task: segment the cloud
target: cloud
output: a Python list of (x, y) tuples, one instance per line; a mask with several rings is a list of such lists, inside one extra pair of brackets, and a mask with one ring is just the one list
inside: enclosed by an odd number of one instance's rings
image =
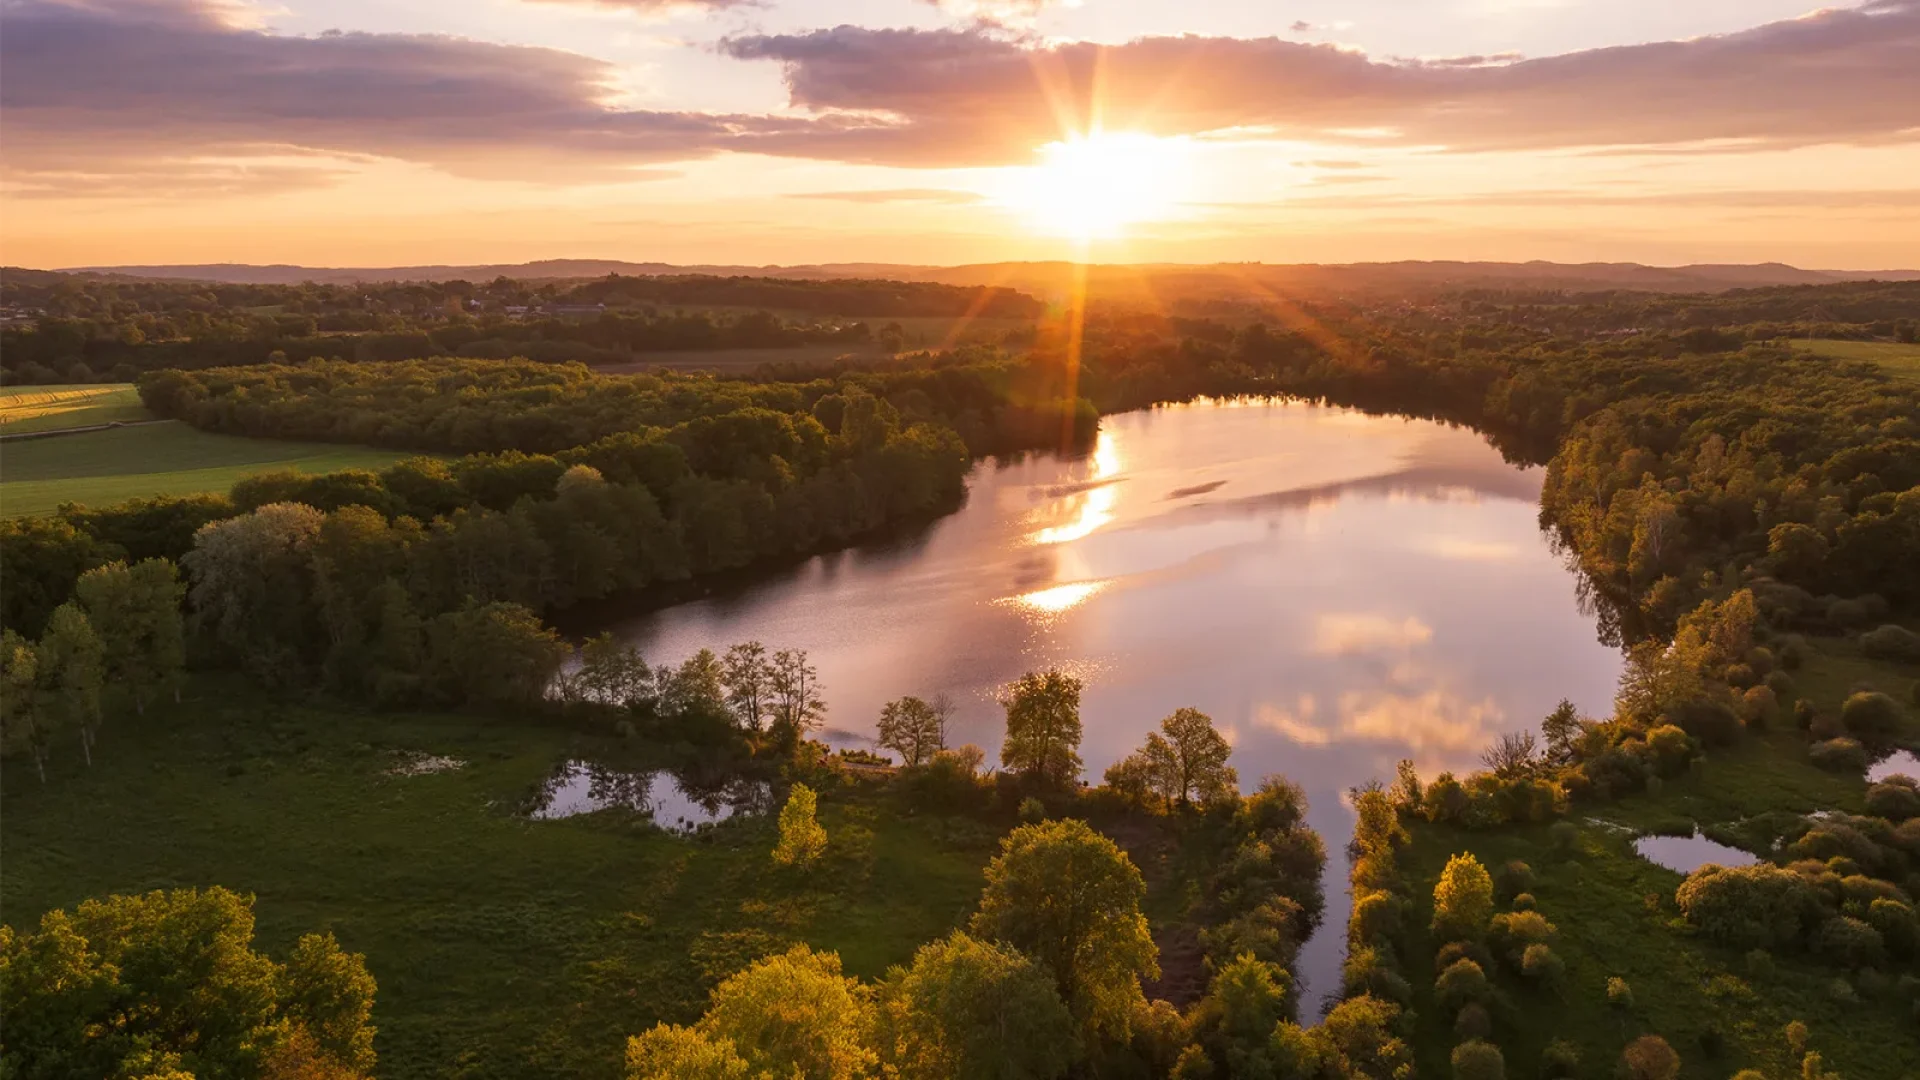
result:
[(896, 189), (869, 189), (792, 193), (786, 197), (793, 198), (841, 201), (857, 203), (883, 203), (902, 202), (935, 203), (958, 205), (982, 202), (984, 197), (974, 192), (950, 189), (928, 188), (900, 188)]
[(1535, 59), (1467, 58), (1472, 64), (1379, 61), (1345, 48), (1271, 38), (1151, 37), (1111, 46), (1085, 42), (1052, 43), (983, 29), (905, 30), (843, 26), (800, 34), (747, 36), (721, 42), (727, 56), (781, 63), (793, 105), (819, 115), (860, 117), (862, 124), (838, 130), (773, 133), (768, 147), (891, 164), (986, 164), (1029, 160), (1033, 147), (1087, 127), (1097, 107), (1106, 128), (1166, 135), (1237, 130), (1318, 141), (1370, 134), (1370, 141), (1476, 150), (1679, 144), (1738, 138), (1763, 146), (1902, 141), (1920, 137), (1920, 0), (1883, 0), (1720, 36), (1593, 50)]
[(1023, 26), (1032, 24), (1046, 8), (1056, 6), (1069, 7), (1078, 5), (1078, 0), (922, 0), (948, 14), (989, 24)]
[(1342, 695), (1338, 703), (1340, 732), (1345, 736), (1400, 745), (1413, 752), (1459, 754), (1475, 751), (1487, 745), (1502, 726), (1506, 714), (1491, 698), (1472, 703), (1439, 689), (1416, 694), (1348, 692)]
[(86, 0), (7, 0), (0, 44), (0, 108), (7, 115), (7, 168), (11, 174), (136, 173), (160, 160), (277, 155), (292, 150), (404, 159), (463, 174), (533, 180), (630, 177), (632, 165), (699, 157), (743, 136), (801, 126), (818, 130), (822, 122), (622, 109), (611, 104), (616, 68), (591, 58), (553, 49), (491, 44), (444, 36), (330, 32), (314, 37), (278, 36), (236, 23), (229, 8), (197, 0), (133, 0), (115, 5)]
[(1384, 651), (1404, 651), (1431, 641), (1434, 632), (1429, 625), (1412, 616), (1396, 621), (1383, 616), (1366, 614), (1332, 614), (1320, 616), (1316, 625), (1314, 651), (1320, 655), (1341, 656)]

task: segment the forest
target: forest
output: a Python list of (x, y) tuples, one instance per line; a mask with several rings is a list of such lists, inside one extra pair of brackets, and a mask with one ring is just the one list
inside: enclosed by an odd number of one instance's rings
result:
[[(212, 432), (390, 446), (423, 454), (382, 471), (256, 475), (222, 494), (88, 508), (3, 523), (5, 732), (11, 767), (51, 795), (168, 734), (138, 716), (200, 728), (168, 699), (202, 684), (338, 716), (341, 729), (449, 709), (494, 737), (516, 719), (763, 779), (779, 792), (777, 815), (723, 825), (670, 863), (723, 859), (762, 921), (669, 950), (714, 959), (689, 991), (634, 990), (628, 955), (570, 969), (595, 996), (576, 1018), (594, 1044), (541, 1049), (539, 1073), (675, 1077), (1141, 1077), (1407, 1080), (1412, 1077), (1894, 1077), (1920, 1020), (1920, 787), (1902, 777), (1863, 784), (1867, 764), (1920, 742), (1920, 387), (1879, 366), (1795, 349), (1802, 333), (1854, 340), (1911, 338), (1920, 285), (1857, 284), (1686, 297), (1456, 293), (1422, 305), (1249, 307), (1205, 317), (1098, 308), (1078, 327), (1043, 325), (1026, 348), (970, 346), (887, 361), (733, 376), (599, 373), (584, 364), (437, 354), (150, 370), (138, 385), (151, 411)], [(1282, 776), (1243, 786), (1212, 718), (1181, 708), (1093, 784), (1084, 777), (1079, 676), (1037, 669), (1006, 688), (999, 770), (977, 746), (949, 746), (941, 702), (908, 696), (886, 706), (874, 756), (820, 742), (824, 696), (803, 652), (748, 642), (667, 663), (602, 638), (571, 643), (542, 620), (571, 606), (790, 560), (924, 521), (958, 502), (975, 458), (1086, 446), (1101, 415), (1203, 396), (1290, 397), (1473, 427), (1512, 461), (1547, 467), (1540, 512), (1627, 665), (1610, 715), (1584, 716), (1570, 704), (1486, 749), (1479, 772), (1423, 776), (1413, 761), (1348, 795), (1356, 817), (1342, 982), (1319, 1017), (1294, 992), (1298, 947), (1324, 916), (1325, 841), (1305, 825), (1304, 796)], [(379, 965), (312, 930), (275, 957), (253, 945), (253, 900), (213, 887), (51, 905), (37, 927), (0, 929), (8, 1075), (331, 1077), (444, 1074), (417, 1027), (379, 1057)], [(804, 918), (864, 904), (883, 835), (918, 828), (911, 843), (958, 855), (969, 890), (909, 952), (876, 965), (804, 940)], [(1760, 858), (1653, 888), (1623, 864), (1613, 822), (1632, 833), (1706, 829)], [(1595, 969), (1591, 935), (1662, 941), (1700, 967), (1699, 985), (1652, 986)], [(358, 734), (312, 760), (324, 772), (357, 753)], [(514, 1075), (512, 1061), (485, 1061), (471, 1075)], [(1195, 948), (1164, 948), (1172, 924)]]

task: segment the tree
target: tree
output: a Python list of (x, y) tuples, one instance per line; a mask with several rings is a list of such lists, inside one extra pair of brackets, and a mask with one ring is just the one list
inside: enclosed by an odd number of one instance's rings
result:
[(105, 682), (102, 645), (83, 609), (70, 601), (56, 608), (38, 645), (36, 662), (37, 690), (36, 714), (50, 722), (55, 730), (74, 730), (79, 733), (85, 759), (91, 766), (91, 750), (102, 718), (101, 697)]
[(816, 818), (817, 794), (805, 784), (795, 784), (778, 817), (780, 838), (773, 853), (774, 862), (784, 866), (810, 867), (824, 853), (827, 843), (827, 834)]
[(1479, 1039), (1472, 1039), (1457, 1046), (1452, 1053), (1451, 1060), (1455, 1080), (1505, 1080), (1504, 1057), (1497, 1046)]
[(221, 888), (172, 890), (86, 901), (73, 911), (54, 910), (43, 916), (36, 931), (20, 934), (0, 928), (0, 1005), (7, 1017), (6, 1062), (10, 1076), (236, 1076), (277, 1075), (347, 1077), (368, 1073), (375, 1064), (369, 1015), (375, 988), (361, 956), (341, 952), (330, 936), (304, 936), (284, 966), (252, 948), (254, 923), (250, 900)]
[(101, 639), (103, 665), (108, 685), (129, 696), (139, 714), (163, 690), (176, 687), (185, 661), (184, 630), (181, 607), (185, 592), (175, 565), (167, 559), (145, 559), (131, 567), (120, 561), (86, 572), (75, 584), (75, 595)]
[(1132, 1009), (1143, 1000), (1139, 979), (1158, 974), (1157, 953), (1139, 904), (1146, 890), (1139, 870), (1115, 844), (1080, 820), (1060, 819), (1021, 826), (1003, 840), (1002, 849), (986, 870), (987, 885), (969, 930), (974, 936), (1004, 942), (1034, 958), (1049, 972), (1063, 1001), (1085, 1031), (1123, 1040), (1128, 1034)]
[(639, 1036), (629, 1037), (626, 1050), (626, 1080), (749, 1080), (748, 1066), (729, 1041), (715, 1038), (697, 1029), (662, 1023)]
[(1546, 745), (1546, 756), (1550, 763), (1562, 765), (1571, 763), (1575, 758), (1576, 745), (1584, 730), (1578, 710), (1570, 700), (1562, 699), (1556, 707), (1542, 722), (1542, 732)]
[(772, 709), (771, 689), (772, 671), (764, 645), (756, 640), (731, 646), (722, 660), (722, 683), (725, 688), (728, 702), (733, 708), (741, 723), (747, 730), (757, 733), (762, 730)]
[(904, 1080), (1046, 1080), (1061, 1075), (1080, 1054), (1079, 1040), (1073, 1021), (1047, 973), (1030, 958), (1005, 945), (979, 941), (958, 930), (947, 938), (919, 948), (909, 969), (893, 968), (878, 990), (877, 1017), (881, 1038), (881, 1060)]
[(1437, 934), (1452, 935), (1450, 939), (1477, 938), (1486, 928), (1493, 905), (1493, 887), (1491, 877), (1477, 858), (1468, 853), (1460, 853), (1451, 857), (1434, 890), (1434, 906), (1433, 929)]
[(662, 667), (655, 669), (655, 695), (659, 709), (669, 716), (705, 716), (720, 722), (730, 722), (733, 716), (726, 699), (722, 661), (709, 649), (701, 649), (675, 668)]
[(516, 604), (497, 602), (483, 605), (474, 604), (436, 617), (427, 625), (429, 684), (446, 701), (498, 706), (530, 704), (541, 700), (569, 654), (569, 647), (528, 609)]
[(918, 766), (930, 760), (935, 753), (946, 748), (945, 738), (946, 716), (939, 704), (928, 702), (918, 697), (909, 696), (885, 704), (879, 721), (876, 741), (881, 747), (895, 751), (906, 766)]
[(611, 706), (634, 707), (652, 699), (654, 690), (653, 673), (639, 653), (606, 631), (583, 643), (580, 652), (580, 664), (568, 683), (574, 697)]
[(1625, 1048), (1622, 1058), (1622, 1075), (1629, 1080), (1673, 1080), (1679, 1073), (1681, 1062), (1679, 1056), (1664, 1039), (1656, 1035), (1645, 1035), (1636, 1039)]
[(1042, 673), (1026, 673), (1009, 688), (1001, 703), (1006, 712), (1006, 733), (1001, 752), (1002, 764), (1053, 786), (1069, 787), (1081, 772), (1081, 760), (1076, 752), (1082, 737), (1079, 705), (1083, 682), (1054, 668)]
[(41, 782), (45, 783), (45, 762), (55, 729), (54, 723), (40, 713), (38, 697), (38, 652), (35, 646), (10, 628), (0, 629), (0, 748), (7, 751), (24, 750), (32, 757)]
[(1242, 953), (1220, 968), (1213, 976), (1206, 995), (1191, 1015), (1190, 1026), (1214, 1060), (1225, 1062), (1232, 1076), (1274, 1075), (1270, 1042), (1277, 1025), (1293, 1017), (1293, 984), (1289, 973), (1279, 965), (1256, 958), (1252, 953)]
[(1150, 734), (1143, 752), (1156, 780), (1156, 786), (1170, 804), (1188, 805), (1196, 792), (1202, 802), (1210, 802), (1233, 791), (1237, 785), (1237, 774), (1227, 763), (1233, 749), (1213, 726), (1211, 719), (1196, 709), (1182, 708), (1162, 721), (1160, 733)]
[(795, 740), (819, 726), (825, 717), (826, 707), (818, 685), (816, 669), (809, 663), (807, 653), (802, 650), (781, 650), (774, 654), (768, 684), (774, 699), (773, 725), (787, 737)]
[(283, 685), (299, 681), (320, 637), (308, 554), (325, 516), (303, 504), (276, 503), (260, 507), (253, 513), (206, 525), (195, 533), (193, 549), (180, 559), (190, 578), (189, 595), (194, 629), (240, 661), (247, 670), (270, 684)]
[(1504, 780), (1521, 779), (1531, 774), (1536, 763), (1537, 746), (1534, 734), (1530, 731), (1502, 733), (1493, 745), (1482, 752), (1481, 762), (1497, 776)]
[(856, 980), (843, 976), (839, 955), (798, 945), (784, 953), (773, 955), (726, 979), (713, 991), (711, 1004), (698, 1029), (710, 1038), (730, 1043), (755, 1076), (776, 1076), (798, 1080), (850, 1080), (865, 1075), (875, 1058), (864, 1042), (871, 1010), (870, 993)]

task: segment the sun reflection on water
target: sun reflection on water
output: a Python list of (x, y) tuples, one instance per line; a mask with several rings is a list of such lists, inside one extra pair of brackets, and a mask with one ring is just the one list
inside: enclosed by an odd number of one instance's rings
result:
[[(1089, 487), (1071, 496), (1080, 502), (1073, 520), (1065, 524), (1041, 529), (1031, 535), (1033, 543), (1044, 545), (1068, 543), (1084, 538), (1110, 522), (1113, 518), (1118, 494), (1116, 484), (1107, 483)], [(1110, 480), (1117, 476), (1123, 464), (1116, 440), (1103, 433), (1098, 439), (1091, 460), (1092, 469), (1089, 480), (1093, 482)]]
[(1090, 581), (1065, 584), (1034, 591), (1010, 598), (1007, 602), (1029, 611), (1045, 615), (1057, 615), (1076, 607), (1105, 588), (1108, 583), (1104, 581)]

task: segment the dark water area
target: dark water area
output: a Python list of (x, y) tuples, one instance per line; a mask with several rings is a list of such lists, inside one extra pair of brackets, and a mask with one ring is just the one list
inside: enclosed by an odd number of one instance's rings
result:
[(736, 815), (764, 813), (770, 808), (772, 796), (767, 784), (738, 780), (712, 790), (700, 790), (665, 771), (629, 771), (577, 759), (563, 764), (546, 780), (525, 810), (534, 819), (555, 819), (616, 809), (645, 817), (659, 829), (686, 835)]
[(1337, 987), (1347, 909), (1345, 845), (1354, 821), (1344, 793), (1411, 757), (1427, 778), (1443, 769), (1468, 770), (1498, 733), (1535, 727), (1563, 696), (1590, 713), (1606, 713), (1622, 662), (1577, 600), (1576, 582), (1537, 525), (1542, 470), (1514, 468), (1472, 431), (1297, 403), (1199, 403), (1107, 417), (1093, 451), (1077, 458), (1042, 456), (975, 467), (965, 507), (906, 540), (835, 553), (714, 595), (610, 623), (652, 662), (676, 662), (699, 649), (750, 640), (807, 650), (820, 672), (833, 742), (867, 746), (883, 702), (907, 694), (948, 694), (958, 706), (950, 741), (980, 744), (995, 762), (1004, 718), (995, 692), (1025, 671), (1057, 665), (1085, 679), (1083, 759), (1093, 780), (1178, 707), (1204, 710), (1235, 746), (1233, 765), (1249, 790), (1265, 773), (1283, 773), (1304, 787), (1329, 852), (1327, 922), (1302, 953), (1301, 969), (1314, 1000)]
[(1638, 855), (1662, 867), (1684, 874), (1690, 874), (1704, 865), (1711, 864), (1732, 868), (1754, 865), (1759, 861), (1758, 857), (1747, 851), (1709, 839), (1697, 832), (1689, 836), (1671, 836), (1653, 835), (1640, 837), (1634, 841), (1634, 849)]

